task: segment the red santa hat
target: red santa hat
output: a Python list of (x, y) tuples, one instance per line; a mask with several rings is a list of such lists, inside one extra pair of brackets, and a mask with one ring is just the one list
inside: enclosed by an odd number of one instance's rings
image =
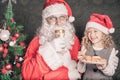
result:
[(111, 20), (107, 15), (103, 15), (95, 13), (90, 16), (90, 20), (88, 21), (86, 25), (86, 29), (90, 27), (91, 27), (95, 28), (101, 31), (106, 34), (113, 33), (114, 33), (115, 29), (114, 30), (113, 25)]
[(63, 0), (46, 0), (46, 3), (44, 4), (42, 16), (44, 17), (42, 18), (46, 18), (52, 15), (61, 14), (68, 15), (70, 23), (71, 21), (72, 23), (75, 19), (72, 15), (72, 11), (69, 5)]

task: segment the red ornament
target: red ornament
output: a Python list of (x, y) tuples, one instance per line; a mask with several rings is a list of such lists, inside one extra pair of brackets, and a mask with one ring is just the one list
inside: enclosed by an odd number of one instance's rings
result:
[(8, 71), (4, 68), (1, 70), (2, 74), (4, 74)]
[(24, 42), (20, 42), (20, 46), (23, 47), (25, 47), (25, 43)]
[(9, 27), (8, 25), (7, 30), (11, 30), (10, 25)]
[(3, 52), (4, 48), (1, 44), (0, 47), (0, 52)]
[(7, 55), (8, 51), (8, 50), (6, 47), (3, 52), (4, 52), (2, 56), (3, 56), (4, 59)]
[(16, 37), (12, 37), (12, 41), (16, 41), (18, 39)]
[(13, 18), (11, 18), (11, 22), (14, 23), (15, 22)]
[(5, 67), (6, 70), (8, 70), (12, 69), (12, 65), (11, 64), (7, 64)]
[(5, 49), (8, 45), (6, 42), (4, 45)]
[(13, 35), (17, 38), (20, 36), (20, 33), (18, 32)]
[(20, 68), (21, 64), (20, 63), (16, 63), (16, 67), (19, 68)]
[(17, 61), (19, 57), (16, 55), (15, 58)]

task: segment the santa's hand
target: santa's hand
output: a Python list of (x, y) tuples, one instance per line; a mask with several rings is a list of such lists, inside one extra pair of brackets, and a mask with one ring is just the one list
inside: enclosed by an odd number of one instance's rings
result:
[(50, 42), (53, 47), (54, 47), (57, 52), (59, 52), (63, 50), (64, 48), (65, 50), (65, 42), (64, 38), (56, 38), (51, 42)]

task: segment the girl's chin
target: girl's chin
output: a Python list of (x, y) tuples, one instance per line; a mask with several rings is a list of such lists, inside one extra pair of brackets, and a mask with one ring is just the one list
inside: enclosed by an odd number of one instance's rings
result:
[(96, 44), (97, 42), (96, 41), (92, 41), (92, 44)]

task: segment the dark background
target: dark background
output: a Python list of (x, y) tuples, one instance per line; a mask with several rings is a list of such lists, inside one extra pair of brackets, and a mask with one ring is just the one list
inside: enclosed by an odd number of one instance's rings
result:
[[(114, 40), (119, 51), (120, 51), (120, 0), (66, 0), (71, 7), (72, 8), (73, 16), (75, 17), (74, 26), (75, 24), (76, 34), (79, 37), (80, 41), (82, 37), (84, 32), (86, 22), (88, 21), (90, 15), (93, 13), (107, 14), (111, 19), (116, 30), (114, 34), (112, 34)], [(15, 20), (18, 25), (22, 25), (24, 26), (24, 30), (23, 32), (28, 35), (27, 37), (26, 44), (28, 45), (31, 40), (34, 36), (37, 28), (41, 25), (41, 16), (43, 5), (45, 1), (46, 0), (17, 0), (17, 4), (14, 4), (13, 2), (13, 6), (14, 18)], [(0, 0), (0, 22), (0, 24), (3, 18), (4, 20), (4, 15), (6, 10), (7, 2), (3, 3), (1, 3), (2, 0)], [(114, 76), (114, 80), (120, 80), (120, 63), (119, 65)], [(118, 57), (120, 54), (119, 52)]]

